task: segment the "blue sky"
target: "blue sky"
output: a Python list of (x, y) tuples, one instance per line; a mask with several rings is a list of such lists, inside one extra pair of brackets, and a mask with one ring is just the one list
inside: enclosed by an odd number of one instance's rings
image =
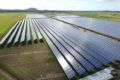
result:
[(41, 10), (120, 10), (120, 0), (0, 0), (0, 8), (5, 9), (26, 9), (32, 7), (34, 7)]

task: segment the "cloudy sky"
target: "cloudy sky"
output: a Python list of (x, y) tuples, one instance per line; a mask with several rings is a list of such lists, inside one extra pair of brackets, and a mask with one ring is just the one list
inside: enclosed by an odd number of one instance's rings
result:
[(120, 10), (120, 0), (0, 0), (0, 8), (5, 9), (26, 9), (32, 7), (34, 7), (41, 10)]

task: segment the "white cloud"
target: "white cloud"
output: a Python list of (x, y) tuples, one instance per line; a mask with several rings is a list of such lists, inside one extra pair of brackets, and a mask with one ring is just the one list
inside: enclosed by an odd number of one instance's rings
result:
[(75, 10), (73, 9), (77, 10), (82, 9), (88, 5), (86, 4), (90, 4), (86, 1), (76, 0), (75, 1), (69, 0), (70, 1), (66, 0), (0, 0), (0, 8), (9, 9), (25, 9), (30, 7), (34, 7), (40, 9), (44, 9), (59, 10)]
[[(115, 9), (120, 7), (117, 6), (120, 6), (120, 5), (116, 5), (120, 3), (120, 0), (95, 0), (97, 1), (93, 0), (94, 1), (86, 0), (0, 0), (0, 8), (7, 9), (24, 9), (28, 8), (33, 7), (37, 8), (41, 10), (103, 10), (101, 9), (105, 10), (106, 8), (106, 10), (110, 7), (114, 7), (109, 9)], [(100, 3), (101, 1), (101, 5)]]
[(48, 9), (50, 8), (54, 10), (57, 9), (62, 10), (66, 9), (67, 10), (77, 9), (75, 10), (80, 9), (84, 7), (89, 3), (85, 1), (73, 1), (75, 2), (69, 1), (60, 2), (62, 1), (57, 1), (55, 2), (47, 2), (49, 3), (43, 2), (43, 4), (41, 4), (41, 8)]

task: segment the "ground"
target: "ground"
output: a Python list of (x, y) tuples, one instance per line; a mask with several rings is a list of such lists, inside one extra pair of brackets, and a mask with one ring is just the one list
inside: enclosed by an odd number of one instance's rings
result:
[(106, 20), (117, 21), (119, 22), (120, 20), (120, 12), (58, 12), (60, 13), (56, 12), (53, 13), (51, 12), (47, 13), (45, 13), (45, 15), (50, 16), (63, 15), (67, 15), (65, 14), (70, 15), (75, 15), (79, 16), (88, 17), (100, 19)]
[(56, 59), (50, 50), (47, 44), (47, 43), (43, 42), (45, 43), (41, 43), (29, 45), (28, 44), (23, 46), (14, 47), (10, 48), (5, 48), (0, 50), (0, 67), (4, 70), (10, 74), (11, 74), (11, 76), (18, 78), (16, 79), (31, 80), (38, 80), (36, 79), (40, 80), (45, 78), (45, 80), (66, 80), (65, 74), (63, 72)]
[(81, 16), (86, 17), (90, 17), (94, 18), (107, 20), (116, 21), (120, 21), (120, 12), (70, 12), (69, 14)]

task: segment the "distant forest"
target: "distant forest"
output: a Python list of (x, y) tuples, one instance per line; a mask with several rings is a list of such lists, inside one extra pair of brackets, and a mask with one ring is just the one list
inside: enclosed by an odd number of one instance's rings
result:
[(18, 9), (12, 10), (4, 9), (0, 9), (0, 12), (39, 12), (37, 13), (41, 12), (39, 13), (52, 12), (63, 12), (61, 13), (68, 12), (120, 12), (120, 11), (106, 11), (108, 10), (104, 11), (69, 11), (71, 10), (67, 11), (57, 10), (39, 10), (35, 8), (31, 8), (22, 10)]

